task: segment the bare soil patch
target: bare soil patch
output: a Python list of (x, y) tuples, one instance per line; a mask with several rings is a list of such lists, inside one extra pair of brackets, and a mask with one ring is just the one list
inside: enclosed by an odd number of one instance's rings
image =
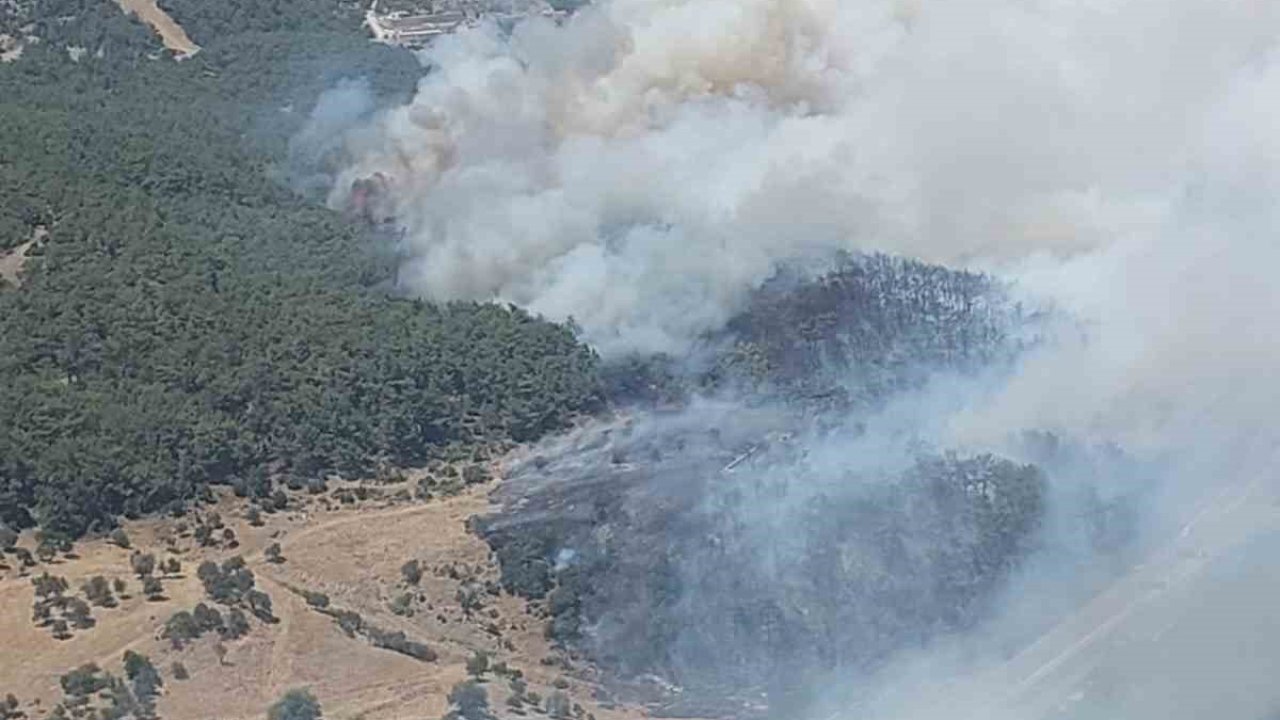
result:
[(15, 247), (6, 252), (0, 253), (0, 279), (13, 286), (19, 286), (21, 271), (25, 264), (28, 251), (36, 241), (32, 240)]
[(156, 0), (117, 0), (125, 12), (135, 14), (154, 29), (161, 38), (166, 47), (183, 56), (190, 56), (199, 50), (199, 46), (194, 43), (188, 36), (185, 31), (176, 21), (157, 5)]

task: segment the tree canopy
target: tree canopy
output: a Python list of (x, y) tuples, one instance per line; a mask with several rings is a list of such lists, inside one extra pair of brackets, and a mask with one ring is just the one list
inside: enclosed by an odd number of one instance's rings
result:
[(569, 329), (506, 306), (477, 303), (435, 305), (396, 295), (393, 279), (397, 259), (392, 242), (296, 194), (282, 183), (288, 143), (323, 90), (343, 77), (363, 77), (384, 103), (409, 93), (420, 70), (410, 53), (367, 42), (337, 10), (306, 21), (312, 3), (174, 4), (170, 9), (181, 22), (192, 21), (201, 52), (174, 63), (145, 27), (108, 4), (61, 0), (24, 6), (36, 36), (18, 60), (0, 67), (0, 251), (48, 231), (30, 251), (19, 289), (0, 290), (0, 497), (0, 522), (18, 528), (35, 523), (73, 535), (110, 527), (116, 517), (170, 509), (203, 497), (210, 484), (230, 484), (245, 494), (266, 497), (278, 483), (301, 485), (329, 474), (360, 475), (383, 463), (408, 465), (448, 451), (533, 438), (563, 425), (600, 399), (595, 356)]

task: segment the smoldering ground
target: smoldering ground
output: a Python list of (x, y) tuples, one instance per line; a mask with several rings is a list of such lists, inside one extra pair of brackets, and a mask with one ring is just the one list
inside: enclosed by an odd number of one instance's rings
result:
[[(842, 251), (878, 251), (994, 272), (1032, 305), (1052, 305), (1058, 318), (1009, 373), (944, 403), (918, 402), (913, 434), (928, 446), (1030, 459), (1021, 441), (1027, 431), (1043, 431), (1081, 448), (1117, 447), (1126, 459), (1104, 471), (1048, 467), (1050, 503), (1084, 485), (1109, 498), (1142, 488), (1132, 547), (1167, 559), (1152, 581), (1193, 592), (1172, 547), (1198, 552), (1184, 530), (1195, 516), (1233, 513), (1225, 500), (1248, 486), (1246, 506), (1271, 497), (1280, 387), (1272, 376), (1280, 355), (1273, 319), (1280, 297), (1271, 273), (1280, 257), (1275, 192), (1280, 181), (1280, 58), (1277, 54), (1280, 6), (1262, 1), (1086, 2), (979, 0), (970, 3), (808, 0), (612, 0), (586, 7), (562, 26), (531, 19), (507, 36), (488, 26), (443, 39), (425, 52), (430, 66), (413, 101), (341, 135), (350, 162), (334, 184), (335, 203), (354, 180), (380, 171), (392, 179), (396, 218), (406, 227), (404, 289), (433, 299), (501, 299), (576, 323), (607, 358), (635, 351), (680, 353), (733, 318), (783, 261), (822, 262)], [(1100, 576), (1089, 557), (1063, 550), (1038, 552), (1010, 578), (1003, 615), (953, 643), (966, 662), (946, 662), (942, 650), (884, 680), (884, 687), (932, 687), (964, 670), (995, 663), (1088, 598)], [(1096, 716), (1197, 716), (1218, 700), (1250, 717), (1274, 699), (1256, 683), (1257, 668), (1271, 667), (1280, 642), (1223, 643), (1203, 660), (1116, 651), (1115, 688), (1200, 667), (1207, 682), (1179, 684), (1188, 702), (1144, 701), (1118, 690), (1082, 705)], [(1231, 593), (1202, 594), (1173, 624), (1213, 638), (1234, 638), (1231, 606), (1254, 587), (1242, 579)], [(1022, 706), (1023, 718), (1055, 711), (1093, 677), (1085, 667), (1045, 694), (1049, 708)], [(1047, 522), (1040, 531), (1044, 547), (1075, 548), (1071, 524)], [(1103, 611), (1082, 633), (1127, 626)], [(1230, 556), (1246, 538), (1212, 543), (1209, 557)], [(1241, 523), (1264, 534), (1267, 518)], [(997, 652), (982, 640), (1010, 638)]]

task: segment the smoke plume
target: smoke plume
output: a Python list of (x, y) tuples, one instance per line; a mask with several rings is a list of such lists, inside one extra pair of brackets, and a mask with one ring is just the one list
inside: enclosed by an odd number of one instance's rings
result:
[[(573, 318), (605, 356), (635, 351), (683, 351), (699, 336), (722, 327), (782, 262), (822, 263), (844, 251), (879, 251), (996, 273), (1030, 306), (1053, 306), (1057, 321), (1011, 376), (946, 402), (916, 401), (936, 445), (1023, 455), (1022, 432), (1041, 429), (1087, 448), (1115, 444), (1159, 480), (1143, 522), (1154, 557), (1147, 581), (1181, 589), (1185, 557), (1231, 555), (1243, 540), (1224, 531), (1197, 541), (1193, 519), (1233, 517), (1260, 533), (1269, 519), (1231, 515), (1274, 494), (1280, 355), (1280, 285), (1271, 278), (1280, 258), (1280, 48), (1280, 5), (1259, 0), (1085, 0), (862, 0), (602, 0), (558, 26), (533, 18), (508, 35), (486, 26), (441, 39), (423, 54), (428, 71), (413, 101), (344, 136), (352, 161), (334, 185), (337, 204), (355, 180), (380, 172), (388, 176), (410, 260), (400, 276), (409, 291), (434, 299), (502, 299), (558, 319)], [(1217, 701), (1248, 716), (1275, 698), (1224, 642), (1203, 643), (1207, 657), (1172, 663), (1138, 649), (1111, 653), (1115, 683), (1222, 663), (1196, 683), (1142, 685), (1152, 693), (1186, 699), (1136, 705), (1131, 693), (1089, 708), (1100, 717), (1199, 717)], [(1149, 601), (1171, 614), (1217, 602), (1189, 620), (1233, 638), (1244, 633), (1213, 611), (1275, 584), (1270, 571), (1236, 576), (1233, 593), (1185, 590), (1172, 599), (1136, 586), (1102, 597), (1098, 620), (1056, 645), (1066, 657)], [(1027, 609), (1068, 590), (1077, 571), (1047, 562), (1015, 584), (1007, 604), (1008, 633), (992, 627), (991, 637), (1019, 637), (1050, 614)], [(897, 679), (915, 691), (956, 668), (939, 653), (905, 664)], [(1260, 624), (1270, 642), (1248, 644), (1246, 661), (1280, 668), (1280, 633)], [(1051, 654), (1022, 679), (1059, 672)], [(1054, 483), (1071, 483), (1076, 471), (1062, 470)], [(934, 718), (937, 708), (896, 715)], [(1179, 652), (1196, 652), (1184, 633)]]

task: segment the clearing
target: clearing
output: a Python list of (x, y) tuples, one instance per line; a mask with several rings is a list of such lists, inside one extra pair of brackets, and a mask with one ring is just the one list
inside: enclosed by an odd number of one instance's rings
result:
[(7, 284), (17, 286), (21, 284), (20, 278), (21, 272), (26, 260), (28, 251), (35, 243), (34, 239), (17, 246), (6, 252), (0, 252), (0, 281), (0, 286)]
[(117, 0), (125, 12), (135, 14), (154, 29), (161, 38), (166, 47), (179, 54), (180, 58), (191, 56), (200, 49), (188, 36), (185, 31), (176, 21), (157, 5), (156, 0)]

